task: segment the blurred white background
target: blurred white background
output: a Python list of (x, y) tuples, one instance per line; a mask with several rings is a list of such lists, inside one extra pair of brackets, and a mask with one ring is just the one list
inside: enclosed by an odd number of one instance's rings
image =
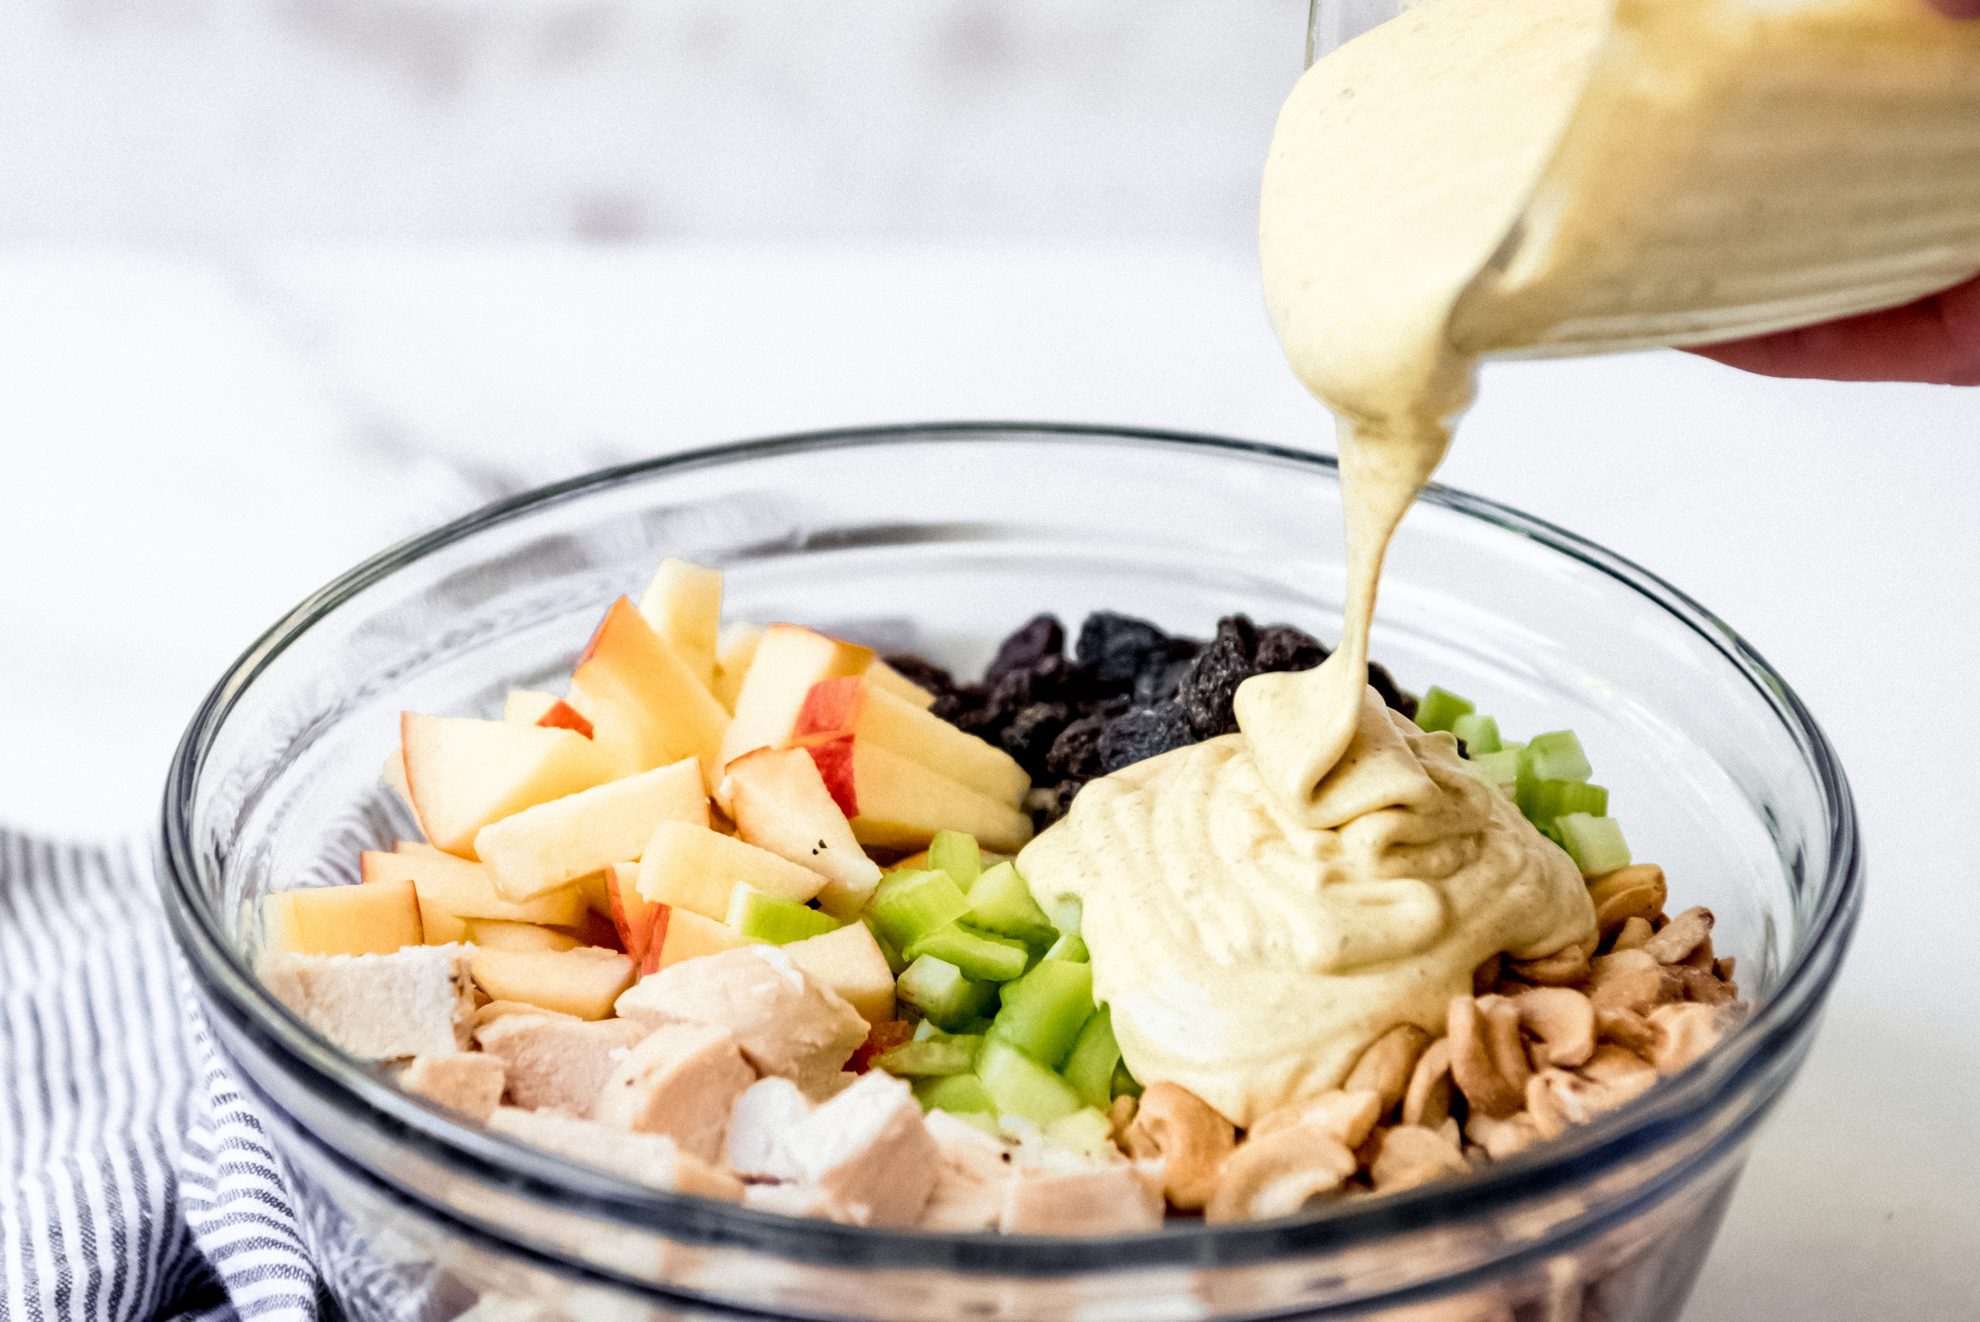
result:
[[(1256, 181), (1278, 102), (1299, 70), (1305, 6), (1300, 0), (815, 3), (769, 0), (19, 0), (0, 8), (0, 684), (12, 699), (0, 750), (0, 822), (53, 832), (112, 836), (148, 825), (169, 746), (218, 671), (288, 604), (359, 558), (512, 485), (672, 448), (782, 430), (935, 417), (1022, 417), (1136, 423), (1322, 446), (1328, 425), (1286, 373), (1261, 314), (1252, 257)], [(1980, 1292), (1980, 1140), (1961, 1107), (1980, 1092), (1980, 985), (1963, 950), (1980, 924), (1980, 872), (1955, 840), (1980, 802), (1980, 710), (1962, 696), (1980, 643), (1970, 576), (1980, 557), (1980, 392), (1757, 381), (1672, 353), (1495, 368), (1445, 477), (1585, 532), (1661, 572), (1723, 613), (1794, 680), (1842, 749), (1863, 802), (1875, 878), (1865, 930), (1807, 1074), (1760, 1147), (1688, 1322), (1971, 1317)]]

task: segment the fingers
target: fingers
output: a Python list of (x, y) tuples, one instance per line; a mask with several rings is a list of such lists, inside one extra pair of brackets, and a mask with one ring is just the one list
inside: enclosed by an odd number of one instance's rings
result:
[[(1940, 294), (1902, 307), (1795, 330), (1698, 349), (1700, 355), (1760, 375), (1856, 381), (1907, 381), (1980, 386), (1980, 277)], [(1979, 10), (1980, 0), (1962, 0)]]

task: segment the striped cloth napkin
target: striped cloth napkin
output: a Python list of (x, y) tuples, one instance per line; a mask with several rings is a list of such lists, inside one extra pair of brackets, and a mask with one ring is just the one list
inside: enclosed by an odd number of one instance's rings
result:
[(0, 829), (0, 1198), (0, 1318), (10, 1322), (119, 1322), (123, 1319), (271, 1319), (306, 1322), (337, 1316), (303, 1245), (284, 1179), (264, 1132), (213, 1049), (169, 933), (143, 849), (56, 844)]

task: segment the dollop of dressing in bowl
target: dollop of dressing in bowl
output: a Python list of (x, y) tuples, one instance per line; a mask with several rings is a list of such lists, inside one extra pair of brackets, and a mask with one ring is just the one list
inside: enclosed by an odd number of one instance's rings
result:
[(1349, 573), (1341, 645), (1317, 670), (1251, 677), (1235, 694), (1240, 733), (1170, 753), (1087, 785), (1066, 818), (1024, 849), (1018, 865), (1040, 897), (1081, 899), (1097, 999), (1109, 1004), (1126, 1062), (1141, 1080), (1178, 1082), (1242, 1125), (1279, 1103), (1336, 1085), (1368, 1042), (1400, 1021), (1434, 1029), (1477, 965), (1497, 952), (1530, 959), (1593, 940), (1595, 916), (1576, 868), (1499, 793), (1466, 773), (1449, 736), (1424, 734), (1383, 708), (1365, 682), (1382, 558), (1400, 521), (1443, 457), (1485, 352), (1571, 353), (1728, 339), (1902, 303), (1980, 271), (1980, 24), (1956, 24), (1912, 0), (1429, 0), (1323, 58), (1297, 83), (1280, 117), (1264, 176), (1260, 236), (1267, 307), (1293, 370), (1338, 417)]

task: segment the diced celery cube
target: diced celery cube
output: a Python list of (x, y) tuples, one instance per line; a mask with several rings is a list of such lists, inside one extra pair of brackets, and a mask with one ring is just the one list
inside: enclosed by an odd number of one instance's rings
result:
[(1522, 771), (1524, 776), (1537, 781), (1552, 780), (1586, 781), (1593, 772), (1578, 738), (1572, 731), (1563, 730), (1533, 736), (1522, 753)]
[(1116, 1067), (1112, 1083), (1113, 1097), (1128, 1096), (1139, 1098), (1143, 1093), (1143, 1087), (1123, 1061)]
[(1575, 813), (1596, 816), (1607, 814), (1608, 792), (1604, 787), (1577, 781), (1560, 780), (1523, 781), (1518, 787), (1517, 798), (1522, 812), (1537, 826), (1544, 830), (1562, 816)]
[(1452, 725), (1452, 732), (1464, 743), (1467, 757), (1473, 757), (1498, 751), (1501, 746), (1500, 732), (1495, 718), (1473, 712), (1458, 717)]
[(1049, 945), (1058, 934), (1047, 915), (1036, 903), (1028, 886), (1011, 863), (1005, 862), (984, 871), (968, 893), (969, 910), (963, 919), (975, 928), (1040, 946)]
[(1099, 1157), (1117, 1150), (1113, 1142), (1111, 1121), (1103, 1110), (1087, 1107), (1052, 1122), (1043, 1129), (1046, 1142), (1089, 1157)]
[(1598, 876), (1628, 865), (1631, 861), (1630, 852), (1618, 822), (1614, 818), (1583, 813), (1568, 813), (1556, 819), (1555, 824), (1563, 847), (1574, 861), (1584, 877)]
[(1022, 975), (1030, 961), (1030, 950), (1021, 941), (980, 933), (959, 925), (952, 924), (923, 935), (908, 946), (903, 954), (912, 961), (924, 956), (933, 956), (955, 965), (968, 977), (993, 982), (1008, 982)]
[(900, 999), (943, 1028), (956, 1032), (987, 1012), (995, 1000), (996, 992), (994, 985), (968, 979), (955, 964), (925, 954), (914, 960), (897, 980), (897, 993)]
[(1451, 731), (1454, 723), (1459, 717), (1473, 713), (1476, 707), (1470, 700), (1433, 685), (1420, 699), (1415, 721), (1419, 728), (1428, 731)]
[(726, 924), (748, 938), (779, 945), (804, 940), (836, 930), (842, 924), (829, 915), (800, 903), (768, 895), (740, 883), (732, 891)]
[(994, 1114), (995, 1104), (980, 1078), (972, 1072), (919, 1079), (912, 1087), (924, 1110), (941, 1110), (961, 1115)]
[(1081, 1101), (1062, 1078), (1015, 1046), (992, 1038), (986, 1041), (977, 1059), (977, 1074), (999, 1114), (1023, 1118), (1042, 1128), (1081, 1109)]
[(931, 867), (946, 874), (967, 894), (983, 871), (980, 848), (974, 837), (962, 832), (944, 830), (935, 834), (928, 849), (928, 858)]
[(1116, 1067), (1121, 1064), (1121, 1052), (1112, 1030), (1109, 1007), (1101, 1006), (1088, 1017), (1063, 1067), (1064, 1078), (1083, 1101), (1092, 1106), (1106, 1107), (1115, 1095), (1113, 1085)]
[(876, 919), (869, 913), (861, 913), (860, 920), (873, 936), (887, 963), (892, 975), (898, 978), (907, 966), (907, 962), (898, 949), (880, 928)]
[(879, 925), (882, 935), (904, 950), (921, 936), (955, 922), (969, 909), (969, 901), (953, 880), (944, 872), (932, 870), (893, 872), (883, 878), (868, 904), (868, 911)]
[(1093, 1010), (1091, 965), (1066, 961), (1046, 961), (1002, 989), (1002, 1006), (992, 1023), (989, 1038), (1017, 1046), (1049, 1068), (1055, 1068), (1066, 1059)]
[(970, 1072), (983, 1039), (979, 1037), (938, 1034), (924, 1039), (918, 1038), (895, 1047), (875, 1058), (872, 1064), (890, 1074), (907, 1077), (958, 1075)]
[(1464, 765), (1477, 777), (1511, 795), (1518, 785), (1519, 760), (1518, 753), (1511, 751), (1496, 751), (1477, 755), (1468, 759)]
[(1060, 937), (1045, 953), (1044, 960), (1066, 960), (1082, 963), (1089, 962), (1089, 951), (1082, 937), (1076, 934), (1069, 934)]

